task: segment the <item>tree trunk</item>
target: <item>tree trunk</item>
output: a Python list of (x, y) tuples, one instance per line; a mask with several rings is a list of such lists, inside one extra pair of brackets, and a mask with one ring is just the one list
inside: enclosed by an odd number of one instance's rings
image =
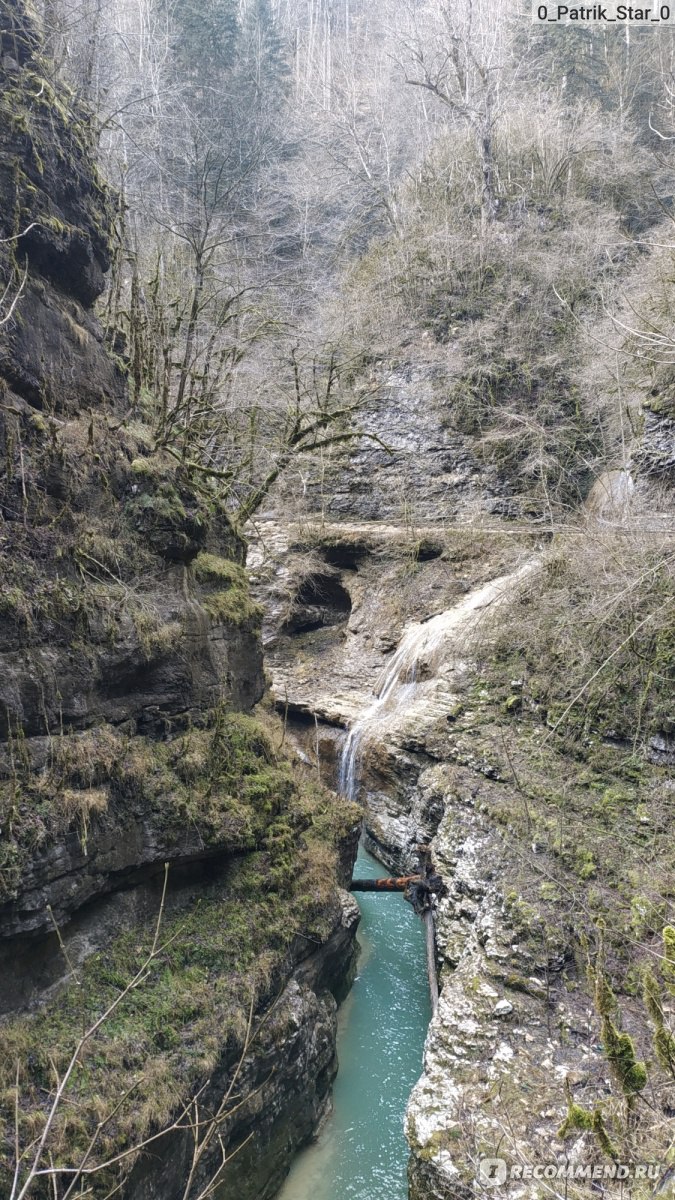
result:
[(411, 875), (397, 878), (393, 877), (374, 879), (353, 880), (351, 884), (351, 891), (386, 891), (401, 892), (405, 891), (409, 884), (421, 881), (421, 875)]
[(495, 187), (495, 171), (494, 154), (492, 140), (492, 134), (490, 129), (484, 129), (480, 137), (480, 152), (483, 181), (481, 209), (482, 222), (484, 226), (494, 221), (498, 206)]

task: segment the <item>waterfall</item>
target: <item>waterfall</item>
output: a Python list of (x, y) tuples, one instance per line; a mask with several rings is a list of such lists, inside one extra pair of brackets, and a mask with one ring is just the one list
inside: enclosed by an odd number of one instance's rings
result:
[(357, 761), (361, 738), (360, 722), (358, 720), (348, 732), (340, 756), (338, 770), (338, 790), (340, 794), (351, 800), (355, 799), (357, 788)]
[(353, 801), (358, 795), (360, 757), (363, 745), (378, 729), (383, 732), (400, 716), (410, 711), (414, 700), (416, 710), (422, 704), (421, 717), (426, 711), (436, 716), (434, 693), (440, 669), (447, 669), (460, 660), (460, 653), (467, 635), (483, 610), (504, 598), (510, 588), (533, 570), (537, 560), (531, 560), (511, 574), (495, 579), (470, 593), (457, 605), (424, 621), (412, 623), (406, 628), (398, 648), (383, 670), (375, 686), (373, 701), (349, 729), (341, 751), (338, 773), (339, 792)]

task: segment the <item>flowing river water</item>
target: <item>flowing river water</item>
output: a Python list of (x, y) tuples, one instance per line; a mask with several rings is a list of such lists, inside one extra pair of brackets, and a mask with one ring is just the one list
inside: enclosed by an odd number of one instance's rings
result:
[[(409, 1094), (422, 1071), (422, 1053), (431, 1011), (426, 963), (424, 927), (400, 893), (358, 893), (362, 917), (358, 935), (361, 949), (357, 979), (339, 1014), (338, 1047), (339, 1071), (333, 1093), (333, 1111), (317, 1140), (298, 1157), (277, 1200), (407, 1200), (407, 1169), (408, 1150), (402, 1127)], [(357, 798), (362, 754), (369, 741), (385, 738), (402, 719), (415, 722), (447, 707), (439, 674), (461, 660), (466, 635), (487, 608), (499, 603), (513, 585), (525, 579), (535, 567), (534, 558), (512, 573), (475, 589), (453, 608), (422, 622), (410, 623), (376, 685), (373, 698), (345, 738), (337, 782), (342, 795)], [(379, 877), (387, 871), (361, 848), (354, 873), (356, 877)]]
[[(411, 1091), (422, 1070), (422, 1055), (430, 1014), (423, 925), (400, 894), (360, 893), (357, 897), (362, 914), (359, 932), (360, 952), (357, 978), (339, 1013), (338, 1053), (339, 1070), (333, 1093), (333, 1110), (316, 1142), (298, 1156), (278, 1200), (400, 1200), (407, 1200), (406, 1172), (408, 1152), (403, 1130), (405, 1109)], [(361, 878), (385, 875), (381, 865), (361, 848), (354, 873)]]

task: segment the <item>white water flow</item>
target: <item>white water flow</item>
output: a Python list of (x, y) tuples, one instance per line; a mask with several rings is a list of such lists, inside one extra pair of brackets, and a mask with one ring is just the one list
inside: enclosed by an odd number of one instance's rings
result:
[(498, 603), (535, 568), (536, 560), (531, 560), (514, 572), (498, 578), (469, 593), (458, 605), (425, 621), (413, 623), (405, 630), (400, 645), (380, 675), (374, 691), (374, 700), (350, 728), (341, 753), (338, 778), (340, 793), (354, 800), (358, 790), (360, 757), (363, 744), (391, 727), (404, 715), (413, 715), (420, 719), (427, 715), (436, 715), (438, 701), (436, 696), (438, 677), (460, 663), (467, 641), (483, 610)]

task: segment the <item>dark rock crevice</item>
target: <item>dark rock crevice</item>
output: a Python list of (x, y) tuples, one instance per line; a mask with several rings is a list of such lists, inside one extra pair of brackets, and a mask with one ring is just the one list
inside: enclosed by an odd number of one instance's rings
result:
[(352, 603), (349, 593), (337, 575), (315, 573), (302, 582), (293, 601), (291, 612), (282, 629), (282, 634), (295, 635), (346, 623), (351, 613)]

